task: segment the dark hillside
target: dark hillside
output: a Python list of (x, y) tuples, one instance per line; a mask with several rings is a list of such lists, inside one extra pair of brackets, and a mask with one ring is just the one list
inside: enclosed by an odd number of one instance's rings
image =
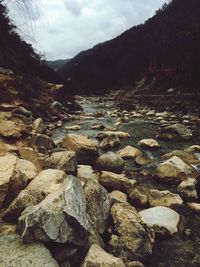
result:
[(43, 79), (52, 82), (60, 83), (62, 80), (53, 70), (48, 67), (41, 64), (41, 60), (37, 53), (34, 50), (30, 44), (28, 44), (17, 34), (15, 25), (13, 24), (8, 16), (8, 13), (3, 1), (0, 1), (0, 66), (2, 67), (11, 69), (17, 74), (29, 76), (38, 76)]
[(132, 28), (113, 40), (100, 44), (89, 50), (82, 52), (73, 59), (62, 68), (59, 72), (66, 77), (74, 91), (81, 93), (103, 93), (110, 89), (118, 89), (130, 87), (134, 87), (136, 81), (140, 80), (142, 76), (149, 72), (169, 72), (177, 78), (174, 78), (169, 86), (178, 86), (181, 88), (185, 87), (194, 91), (198, 90), (200, 82), (200, 4), (200, 0), (172, 0), (169, 4), (165, 4), (161, 9), (156, 12), (155, 16), (148, 20), (146, 23)]

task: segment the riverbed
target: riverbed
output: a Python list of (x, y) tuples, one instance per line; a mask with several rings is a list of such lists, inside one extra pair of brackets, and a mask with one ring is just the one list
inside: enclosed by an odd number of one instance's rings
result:
[[(122, 140), (119, 146), (111, 150), (116, 151), (128, 145), (131, 145), (141, 150), (146, 157), (152, 160), (152, 163), (144, 167), (139, 166), (132, 160), (126, 160), (125, 173), (130, 179), (135, 178), (138, 182), (138, 186), (144, 190), (155, 189), (163, 190), (166, 189), (176, 193), (176, 186), (172, 186), (156, 182), (152, 177), (152, 175), (157, 165), (161, 160), (161, 156), (166, 153), (176, 150), (182, 150), (192, 145), (200, 145), (200, 134), (196, 122), (190, 124), (191, 129), (192, 127), (194, 137), (189, 140), (179, 141), (168, 141), (158, 140), (161, 146), (159, 149), (153, 150), (145, 149), (138, 146), (138, 142), (142, 139), (151, 138), (155, 139), (161, 122), (155, 117), (149, 117), (142, 113), (138, 112), (141, 116), (130, 118), (127, 122), (116, 125), (117, 117), (113, 116), (113, 113), (116, 109), (115, 102), (104, 100), (100, 102), (100, 100), (95, 98), (85, 99), (81, 99), (80, 103), (83, 108), (82, 114), (86, 115), (86, 119), (78, 120), (67, 122), (61, 127), (54, 130), (53, 135), (54, 140), (62, 139), (66, 134), (65, 127), (73, 125), (79, 125), (81, 129), (75, 131), (71, 130), (67, 133), (74, 133), (88, 136), (93, 139), (101, 130), (97, 130), (91, 129), (91, 125), (99, 123), (102, 124), (106, 127), (115, 127), (117, 130), (126, 132), (130, 134), (131, 138)], [(177, 234), (170, 238), (156, 240), (152, 256), (146, 266), (153, 267), (196, 267), (200, 266), (200, 219), (199, 215), (192, 211), (184, 204), (182, 208), (177, 210), (183, 217), (183, 222), (182, 230)], [(182, 115), (175, 114), (171, 114), (175, 122), (183, 122)], [(198, 169), (198, 165), (194, 167)]]

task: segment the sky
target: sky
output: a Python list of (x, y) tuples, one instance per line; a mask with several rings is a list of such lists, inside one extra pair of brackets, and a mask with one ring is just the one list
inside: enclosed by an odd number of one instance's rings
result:
[(30, 24), (28, 16), (23, 16), (16, 14), (17, 10), (16, 8), (10, 7), (12, 18), (19, 28), (19, 32), (26, 41), (32, 44), (34, 48), (48, 60), (65, 59), (72, 58), (81, 51), (88, 49), (101, 42), (112, 39), (133, 26), (143, 23), (149, 18), (154, 15), (156, 10), (160, 8), (167, 0), (39, 0), (39, 5), (33, 14), (31, 23)]

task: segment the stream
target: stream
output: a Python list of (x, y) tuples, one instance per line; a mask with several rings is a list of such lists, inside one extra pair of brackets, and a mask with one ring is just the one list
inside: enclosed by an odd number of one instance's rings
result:
[[(153, 118), (149, 118), (144, 116), (140, 118), (130, 118), (128, 122), (115, 126), (117, 117), (112, 117), (112, 113), (116, 108), (114, 102), (106, 101), (98, 102), (99, 100), (95, 98), (89, 98), (87, 99), (83, 99), (79, 102), (83, 108), (83, 113), (88, 116), (92, 116), (97, 113), (102, 115), (94, 118), (90, 118), (83, 120), (75, 120), (65, 123), (62, 127), (58, 128), (53, 131), (53, 141), (62, 139), (66, 135), (65, 126), (78, 125), (82, 126), (80, 130), (72, 131), (70, 129), (69, 133), (74, 133), (82, 135), (86, 135), (93, 138), (103, 130), (95, 130), (90, 128), (92, 124), (100, 123), (108, 127), (115, 127), (117, 130), (129, 133), (131, 137), (127, 139), (123, 139), (118, 147), (109, 150), (116, 151), (128, 145), (131, 145), (141, 150), (147, 158), (152, 159), (152, 163), (144, 167), (137, 166), (133, 160), (126, 160), (125, 171), (126, 175), (130, 178), (135, 178), (138, 182), (138, 186), (144, 190), (154, 189), (165, 190), (169, 190), (176, 193), (176, 186), (172, 186), (167, 184), (162, 184), (155, 181), (151, 175), (154, 171), (157, 165), (161, 161), (160, 157), (164, 154), (176, 150), (183, 149), (192, 145), (200, 144), (200, 133), (199, 129), (195, 129), (194, 137), (190, 140), (177, 142), (178, 141), (163, 141), (159, 140), (161, 147), (155, 150), (149, 150), (141, 148), (137, 144), (140, 140), (148, 138), (156, 138), (160, 124), (160, 123)], [(196, 267), (200, 266), (200, 219), (199, 215), (195, 213), (184, 204), (183, 207), (178, 209), (177, 212), (182, 215), (183, 221), (182, 231), (181, 231), (170, 238), (156, 240), (154, 246), (153, 253), (146, 267)], [(176, 116), (177, 121), (182, 121), (181, 117)]]

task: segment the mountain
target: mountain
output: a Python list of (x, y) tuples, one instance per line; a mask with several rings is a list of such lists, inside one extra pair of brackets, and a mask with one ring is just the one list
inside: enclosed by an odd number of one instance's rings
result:
[[(143, 24), (134, 27), (128, 30), (113, 40), (102, 43), (90, 49), (79, 54), (59, 70), (59, 73), (66, 77), (66, 84), (77, 93), (103, 93), (110, 89), (134, 88), (137, 82), (148, 73), (159, 73), (157, 87), (162, 90), (162, 83), (169, 88), (172, 87), (178, 87), (182, 90), (188, 89), (193, 90), (198, 90), (200, 83), (200, 1), (198, 0), (172, 0), (157, 11), (155, 15)], [(155, 81), (151, 79), (150, 83)]]
[[(8, 11), (6, 5), (4, 1), (0, 1), (0, 67), (11, 69), (17, 74), (22, 75), (39, 77), (44, 80), (51, 82), (61, 83), (62, 81), (58, 74), (48, 67), (43, 65), (41, 61), (40, 57), (34, 50), (31, 45), (26, 43), (17, 32), (15, 26), (12, 22), (8, 15)], [(20, 4), (24, 5), (25, 1)], [(25, 11), (22, 7), (22, 12)]]
[(62, 67), (71, 60), (69, 59), (60, 59), (62, 60), (58, 60), (50, 61), (48, 60), (44, 62), (45, 64), (55, 71), (56, 71)]

